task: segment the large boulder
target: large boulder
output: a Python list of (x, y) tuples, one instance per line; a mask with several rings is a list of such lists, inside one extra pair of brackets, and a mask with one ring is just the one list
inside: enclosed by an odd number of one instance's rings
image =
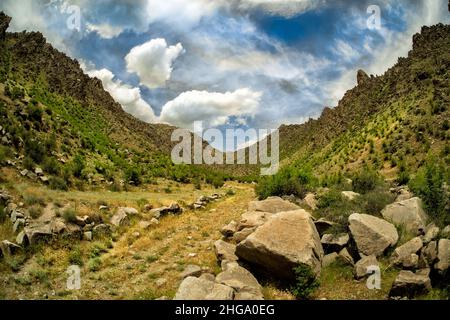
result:
[(117, 211), (119, 212), (121, 211), (125, 213), (126, 215), (133, 216), (138, 215), (139, 213), (137, 209), (130, 207), (119, 207)]
[(232, 288), (236, 291), (235, 296), (235, 300), (263, 300), (262, 288), (254, 276), (247, 270), (236, 263), (233, 263), (228, 266), (225, 271), (221, 272), (216, 278), (216, 282), (217, 282)]
[(428, 217), (423, 209), (422, 202), (420, 198), (415, 197), (413, 198), (394, 203), (387, 206), (381, 212), (384, 219), (388, 220), (396, 225), (405, 227), (407, 231), (408, 231), (417, 235), (422, 233), (425, 229)]
[(295, 275), (293, 269), (300, 264), (305, 264), (311, 267), (316, 275), (320, 273), (322, 257), (324, 255), (319, 235), (314, 224), (310, 214), (304, 210), (300, 209), (295, 211), (282, 212), (272, 216), (265, 224), (261, 226), (253, 233), (237, 245), (236, 253), (238, 257), (248, 262), (261, 270), (279, 278), (290, 279), (294, 279)]
[(389, 294), (390, 297), (405, 297), (412, 298), (418, 295), (423, 294), (431, 290), (431, 281), (429, 277), (428, 272), (418, 272), (414, 273), (410, 271), (401, 270), (393, 284)]
[(391, 260), (394, 265), (401, 266), (404, 268), (417, 268), (419, 260), (418, 252), (422, 249), (423, 245), (422, 239), (419, 237), (417, 237), (396, 248), (391, 256)]
[(96, 226), (95, 226), (92, 231), (93, 235), (93, 238), (96, 239), (104, 237), (108, 237), (111, 236), (112, 232), (111, 228), (109, 225), (105, 224), (100, 224)]
[(354, 213), (349, 218), (349, 227), (354, 240), (360, 253), (367, 256), (373, 255), (378, 256), (382, 255), (387, 248), (396, 244), (398, 240), (398, 234), (394, 225), (384, 220), (371, 215)]
[(248, 211), (260, 211), (264, 212), (275, 213), (288, 211), (297, 210), (301, 208), (294, 204), (279, 197), (270, 197), (265, 200), (259, 201), (253, 201), (249, 203), (248, 207)]
[(209, 280), (204, 278), (188, 277), (182, 281), (179, 287), (175, 296), (174, 300), (232, 300), (234, 295), (234, 290), (229, 287)]
[(429, 243), (422, 249), (420, 258), (422, 258), (418, 261), (423, 261), (424, 265), (424, 267), (433, 266), (435, 262), (437, 259), (437, 241), (432, 241)]
[(243, 214), (239, 223), (237, 226), (237, 231), (240, 231), (247, 228), (255, 228), (260, 226), (267, 222), (267, 221), (273, 214), (273, 213), (258, 211), (250, 211)]
[(438, 227), (433, 223), (432, 223), (426, 227), (425, 234), (423, 237), (423, 242), (426, 244), (438, 238), (440, 232), (440, 228)]
[(443, 273), (449, 269), (450, 263), (450, 240), (446, 239), (440, 239), (438, 243), (437, 261), (435, 265), (435, 269), (441, 273)]

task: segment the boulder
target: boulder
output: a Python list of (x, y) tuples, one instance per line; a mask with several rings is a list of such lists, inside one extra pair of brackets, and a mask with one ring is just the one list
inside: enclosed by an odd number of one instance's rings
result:
[(237, 222), (233, 220), (234, 221), (232, 221), (221, 229), (221, 233), (224, 237), (228, 238), (232, 237), (237, 230)]
[(332, 253), (324, 255), (322, 262), (322, 266), (323, 268), (328, 266), (335, 262), (339, 257), (338, 253), (334, 252), (332, 252)]
[(412, 298), (418, 295), (424, 294), (431, 290), (431, 281), (428, 275), (425, 273), (418, 272), (414, 273), (410, 271), (402, 270), (398, 275), (395, 280), (389, 293), (389, 297), (405, 297)]
[(425, 228), (428, 218), (424, 210), (423, 209), (422, 202), (420, 198), (415, 197), (410, 199), (396, 202), (385, 207), (381, 212), (384, 219), (388, 220), (396, 225), (405, 227), (407, 231), (417, 235), (421, 234)]
[(130, 207), (119, 207), (118, 210), (118, 212), (122, 211), (123, 212), (127, 215), (130, 216), (134, 216), (139, 214), (138, 210), (134, 208)]
[(202, 273), (202, 269), (197, 265), (187, 265), (181, 275), (182, 280), (183, 279), (189, 277), (199, 277)]
[(217, 258), (219, 262), (224, 261), (222, 260), (231, 261), (236, 261), (239, 259), (238, 258), (235, 253), (236, 251), (236, 246), (230, 243), (228, 243), (222, 240), (219, 240), (214, 243), (214, 250)]
[(424, 262), (425, 266), (423, 267), (433, 266), (437, 258), (437, 241), (432, 241), (429, 243), (422, 249), (421, 254), (421, 258), (420, 260)]
[(25, 225), (26, 224), (26, 220), (24, 219), (17, 219), (14, 224), (13, 227), (13, 232), (16, 233), (20, 231)]
[(26, 231), (22, 231), (17, 235), (16, 239), (16, 243), (21, 246), (24, 247), (30, 244), (29, 243), (26, 233), (24, 232)]
[(15, 223), (17, 219), (24, 219), (25, 217), (25, 215), (21, 212), (16, 209), (12, 211), (10, 215), (10, 219), (12, 223)]
[(111, 236), (112, 231), (110, 226), (106, 224), (101, 224), (94, 227), (92, 233), (93, 231), (93, 235), (94, 239), (98, 239), (98, 238)]
[(33, 226), (28, 226), (24, 228), (25, 233), (28, 241), (30, 245), (32, 245), (44, 242), (48, 242), (52, 240), (53, 238), (53, 234), (51, 230), (50, 225), (37, 225)]
[(343, 248), (339, 253), (339, 257), (340, 261), (341, 261), (345, 264), (349, 265), (354, 266), (354, 260), (350, 253), (348, 252), (347, 248)]
[(445, 227), (444, 227), (442, 231), (441, 232), (441, 236), (444, 238), (450, 239), (450, 225), (449, 225)]
[(5, 240), (1, 242), (0, 246), (2, 251), (4, 255), (13, 255), (22, 250), (22, 247), (18, 245), (7, 240)]
[(219, 284), (204, 278), (188, 277), (182, 281), (179, 287), (175, 296), (174, 300), (233, 300), (234, 291), (232, 288)]
[(17, 204), (11, 202), (7, 204), (4, 210), (5, 210), (6, 215), (11, 216), (11, 215), (17, 208)]
[(253, 228), (258, 227), (262, 225), (267, 222), (267, 221), (273, 214), (271, 213), (259, 211), (250, 211), (245, 213), (241, 216), (241, 220), (239, 223), (237, 227), (237, 231), (240, 231), (247, 228)]
[(401, 266), (404, 268), (417, 268), (418, 266), (419, 258), (417, 254), (423, 247), (423, 243), (420, 237), (417, 237), (396, 248), (391, 256), (391, 260), (394, 265)]
[(86, 231), (88, 232), (84, 232), (83, 235), (83, 240), (88, 241), (92, 241), (93, 239), (93, 233), (90, 231)]
[(245, 228), (240, 231), (236, 232), (233, 236), (233, 240), (237, 243), (239, 243), (244, 240), (251, 234), (256, 230), (256, 227), (252, 227), (254, 228)]
[(360, 279), (365, 277), (371, 275), (372, 273), (371, 269), (379, 266), (378, 262), (375, 255), (369, 255), (371, 256), (366, 256), (361, 259), (357, 262), (356, 262), (354, 270), (354, 275), (356, 279)]
[(128, 216), (124, 211), (120, 210), (118, 210), (116, 214), (112, 217), (110, 221), (112, 225), (119, 227), (128, 225), (130, 224), (130, 220)]
[(342, 233), (337, 235), (331, 234), (324, 234), (321, 239), (321, 243), (325, 253), (338, 252), (342, 250), (348, 243), (350, 239), (349, 235), (346, 233)]
[(259, 211), (271, 213), (275, 213), (296, 210), (301, 209), (296, 205), (279, 197), (270, 197), (265, 200), (259, 201), (253, 201), (249, 203), (248, 207), (248, 211)]
[(396, 244), (398, 240), (398, 234), (394, 225), (382, 219), (370, 215), (354, 213), (349, 218), (349, 227), (354, 240), (360, 253), (367, 256), (373, 255), (378, 256), (382, 255), (387, 248)]
[(316, 210), (318, 207), (318, 201), (315, 194), (313, 193), (308, 193), (303, 200), (304, 203), (312, 210)]
[(300, 264), (305, 264), (311, 267), (316, 275), (320, 273), (323, 251), (319, 235), (313, 222), (311, 216), (307, 211), (302, 209), (293, 211), (282, 212), (272, 216), (265, 224), (261, 226), (253, 233), (237, 245), (236, 253), (238, 257), (248, 262), (261, 270), (279, 278), (288, 279), (295, 279), (295, 275), (293, 269)]
[(449, 268), (450, 264), (450, 240), (446, 239), (440, 239), (438, 243), (437, 261), (434, 267), (438, 272), (442, 273), (446, 272)]
[(341, 193), (344, 198), (350, 201), (352, 201), (356, 199), (360, 196), (360, 194), (352, 191), (342, 191), (342, 193)]
[(332, 227), (336, 223), (327, 220), (323, 218), (317, 219), (314, 223), (319, 234), (321, 236), (326, 233), (328, 229)]
[(423, 243), (427, 244), (433, 240), (437, 239), (438, 235), (439, 237), (440, 229), (433, 223), (426, 227), (425, 234), (423, 237)]
[(235, 300), (263, 300), (262, 288), (256, 279), (249, 271), (242, 267), (236, 264), (228, 267), (226, 271), (221, 272), (216, 278), (216, 282), (227, 286), (232, 288), (236, 291), (235, 296)]
[(162, 207), (153, 209), (149, 211), (149, 214), (153, 216), (154, 218), (159, 219), (159, 218), (169, 214), (180, 214), (182, 213), (182, 209), (177, 203), (173, 203), (168, 207)]

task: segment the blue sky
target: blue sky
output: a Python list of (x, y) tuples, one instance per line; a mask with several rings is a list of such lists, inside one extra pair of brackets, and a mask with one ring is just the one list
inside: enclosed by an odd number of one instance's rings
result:
[[(77, 0), (2, 0), (0, 8), (13, 17), (11, 29), (15, 31), (28, 30), (41, 31), (54, 46), (81, 62), (86, 72), (101, 79), (105, 87), (126, 111), (147, 122), (163, 122), (190, 129), (194, 120), (204, 120), (204, 127), (275, 128), (282, 124), (301, 123), (312, 117), (318, 117), (325, 106), (335, 107), (344, 93), (356, 84), (356, 71), (361, 68), (372, 74), (382, 74), (411, 49), (413, 34), (420, 31), (420, 26), (450, 22), (446, 0), (425, 1), (413, 0), (361, 0), (213, 0), (103, 0), (99, 1)], [(380, 26), (374, 29), (368, 27), (367, 22), (374, 14), (367, 9), (372, 5), (378, 6), (380, 14)], [(78, 7), (80, 14), (80, 29), (74, 29), (67, 22)]]

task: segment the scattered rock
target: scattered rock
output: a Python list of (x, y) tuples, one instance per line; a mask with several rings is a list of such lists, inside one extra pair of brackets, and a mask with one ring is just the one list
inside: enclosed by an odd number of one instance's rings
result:
[(183, 279), (189, 277), (199, 277), (202, 273), (202, 269), (197, 265), (187, 265), (181, 275), (182, 280)]
[(366, 256), (359, 260), (355, 265), (354, 274), (356, 279), (360, 279), (372, 274), (373, 270), (372, 268), (378, 267), (379, 265), (375, 255), (369, 255), (371, 256)]
[(360, 196), (360, 194), (352, 191), (342, 191), (342, 193), (341, 193), (344, 198), (350, 201), (353, 201)]
[(1, 242), (1, 251), (2, 251), (4, 255), (13, 255), (22, 250), (22, 247), (18, 245), (7, 240), (5, 240)]
[(265, 200), (259, 201), (253, 201), (249, 203), (248, 207), (248, 211), (258, 211), (271, 213), (275, 213), (296, 210), (300, 209), (298, 206), (288, 201), (283, 200), (279, 197), (270, 197)]
[(34, 173), (38, 176), (43, 176), (44, 173), (42, 169), (38, 167), (36, 167), (34, 171)]
[(326, 233), (328, 229), (334, 225), (336, 224), (323, 218), (321, 218), (317, 220), (314, 223), (319, 234), (321, 236)]
[(348, 251), (347, 248), (343, 248), (339, 253), (339, 258), (344, 264), (348, 264), (349, 265), (354, 266), (354, 260), (353, 258)]
[(438, 272), (442, 273), (446, 272), (449, 268), (450, 264), (450, 240), (446, 239), (440, 239), (438, 243), (437, 263), (435, 264), (435, 268)]
[(423, 243), (427, 244), (433, 240), (437, 239), (438, 235), (439, 237), (440, 229), (433, 223), (426, 227), (425, 234), (423, 237)]
[(219, 262), (224, 260), (229, 261), (236, 261), (239, 259), (238, 258), (235, 253), (236, 251), (236, 246), (232, 244), (226, 242), (222, 240), (219, 240), (214, 243), (214, 250), (217, 258)]
[(103, 224), (102, 224), (95, 226), (93, 229), (93, 236), (96, 240), (98, 238), (111, 236), (111, 228), (109, 225)]
[(26, 176), (28, 175), (29, 171), (26, 169), (25, 169), (21, 171), (20, 174), (25, 177)]
[(224, 237), (228, 238), (233, 237), (234, 234), (237, 230), (237, 226), (238, 226), (237, 222), (233, 220), (234, 221), (232, 221), (221, 229), (221, 233)]
[(422, 202), (420, 198), (415, 197), (410, 199), (394, 203), (387, 206), (381, 211), (383, 218), (399, 226), (404, 226), (408, 231), (413, 233), (417, 235), (421, 234), (425, 228), (428, 217), (423, 209)]
[(254, 228), (245, 228), (240, 231), (236, 232), (233, 236), (233, 240), (237, 243), (239, 243), (244, 240), (251, 234), (256, 230), (256, 227), (252, 227)]
[(368, 256), (373, 255), (378, 256), (382, 255), (387, 248), (396, 244), (398, 240), (398, 234), (394, 225), (382, 219), (370, 215), (354, 213), (349, 218), (349, 226), (352, 236), (355, 241), (360, 254)]
[(313, 193), (307, 193), (303, 201), (311, 210), (316, 210), (318, 207), (318, 201), (315, 194)]
[(134, 208), (130, 207), (119, 207), (118, 210), (118, 212), (122, 212), (121, 211), (125, 213), (126, 215), (130, 216), (134, 216), (139, 214), (138, 210)]
[(100, 211), (108, 211), (109, 209), (110, 208), (106, 205), (100, 205), (99, 208)]
[(48, 242), (52, 240), (53, 238), (53, 234), (51, 230), (50, 225), (39, 225), (37, 226), (33, 226), (25, 227), (24, 230), (27, 238), (28, 244), (33, 245), (44, 242)]
[(88, 232), (84, 232), (83, 235), (83, 240), (88, 241), (92, 241), (93, 239), (93, 233), (90, 231), (86, 231)]
[(325, 253), (338, 252), (342, 250), (348, 243), (350, 239), (349, 235), (346, 233), (342, 233), (337, 235), (329, 234), (325, 234), (322, 236), (321, 243), (323, 247)]
[(21, 246), (24, 247), (29, 245), (29, 242), (27, 237), (25, 231), (21, 231), (17, 236), (16, 239), (16, 243)]
[(176, 202), (168, 207), (163, 207), (150, 210), (149, 214), (153, 216), (154, 218), (159, 219), (159, 218), (169, 214), (180, 214), (182, 213), (182, 209)]
[(445, 227), (444, 227), (442, 231), (441, 232), (441, 236), (444, 238), (450, 239), (450, 225), (449, 225)]
[(10, 216), (10, 219), (12, 223), (15, 223), (17, 219), (24, 219), (25, 217), (25, 215), (16, 209), (14, 210), (13, 210)]
[(25, 219), (17, 219), (14, 224), (13, 227), (13, 232), (16, 233), (20, 231), (25, 225), (26, 221)]
[(402, 270), (397, 277), (394, 282), (389, 294), (390, 297), (405, 297), (412, 298), (418, 295), (423, 294), (431, 290), (431, 281), (428, 275), (419, 272), (415, 273), (408, 271)]
[(163, 278), (158, 278), (160, 279), (156, 279), (155, 283), (156, 287), (160, 288), (164, 286), (167, 282), (167, 279)]
[(421, 254), (421, 259), (419, 259), (425, 263), (425, 267), (429, 266), (433, 266), (434, 264), (437, 259), (437, 241), (432, 241), (429, 243), (422, 249)]
[(111, 224), (118, 227), (125, 226), (130, 224), (130, 221), (128, 216), (125, 211), (119, 210), (111, 219)]
[(423, 247), (423, 243), (420, 237), (417, 237), (396, 248), (391, 257), (391, 260), (394, 265), (401, 266), (405, 268), (417, 268), (418, 266), (419, 258), (417, 254)]
[(323, 251), (317, 231), (310, 214), (304, 210), (300, 209), (295, 211), (282, 212), (275, 215), (238, 245), (236, 251), (237, 256), (265, 272), (267, 272), (279, 278), (290, 279), (296, 278), (292, 269), (301, 263), (309, 265), (317, 276), (320, 273)]
[(226, 271), (221, 272), (216, 278), (216, 282), (227, 286), (232, 288), (236, 291), (235, 296), (235, 300), (263, 300), (262, 288), (254, 276), (247, 270), (240, 266), (236, 264), (231, 267), (228, 267)]
[(326, 267), (330, 265), (335, 262), (338, 258), (339, 256), (336, 252), (332, 252), (332, 253), (324, 255), (322, 262), (322, 267)]

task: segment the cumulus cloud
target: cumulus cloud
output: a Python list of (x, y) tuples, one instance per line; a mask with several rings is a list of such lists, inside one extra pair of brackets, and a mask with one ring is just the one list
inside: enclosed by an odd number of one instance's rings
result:
[(214, 127), (224, 125), (232, 116), (239, 117), (241, 124), (243, 117), (255, 115), (258, 109), (262, 93), (253, 91), (247, 88), (243, 88), (232, 92), (223, 93), (202, 91), (191, 91), (182, 93), (178, 97), (164, 105), (161, 113), (160, 120), (184, 128), (192, 129), (193, 121), (203, 121), (205, 126)]
[(183, 47), (180, 42), (174, 46), (168, 47), (165, 39), (157, 38), (135, 47), (131, 50), (125, 58), (128, 72), (137, 74), (140, 79), (141, 84), (146, 86), (151, 89), (163, 86), (170, 77), (173, 69), (172, 64), (183, 51)]
[(95, 77), (102, 81), (104, 87), (119, 104), (121, 104), (124, 111), (143, 121), (150, 123), (158, 122), (150, 105), (143, 100), (139, 88), (134, 88), (123, 83), (119, 80), (114, 79), (115, 75), (107, 69), (102, 69), (100, 70), (86, 70), (87, 74), (91, 77)]
[(118, 36), (123, 32), (123, 28), (122, 27), (114, 26), (110, 24), (101, 24), (97, 25), (88, 23), (86, 26), (88, 31), (91, 32), (95, 32), (102, 38), (106, 39), (110, 39), (114, 38)]

